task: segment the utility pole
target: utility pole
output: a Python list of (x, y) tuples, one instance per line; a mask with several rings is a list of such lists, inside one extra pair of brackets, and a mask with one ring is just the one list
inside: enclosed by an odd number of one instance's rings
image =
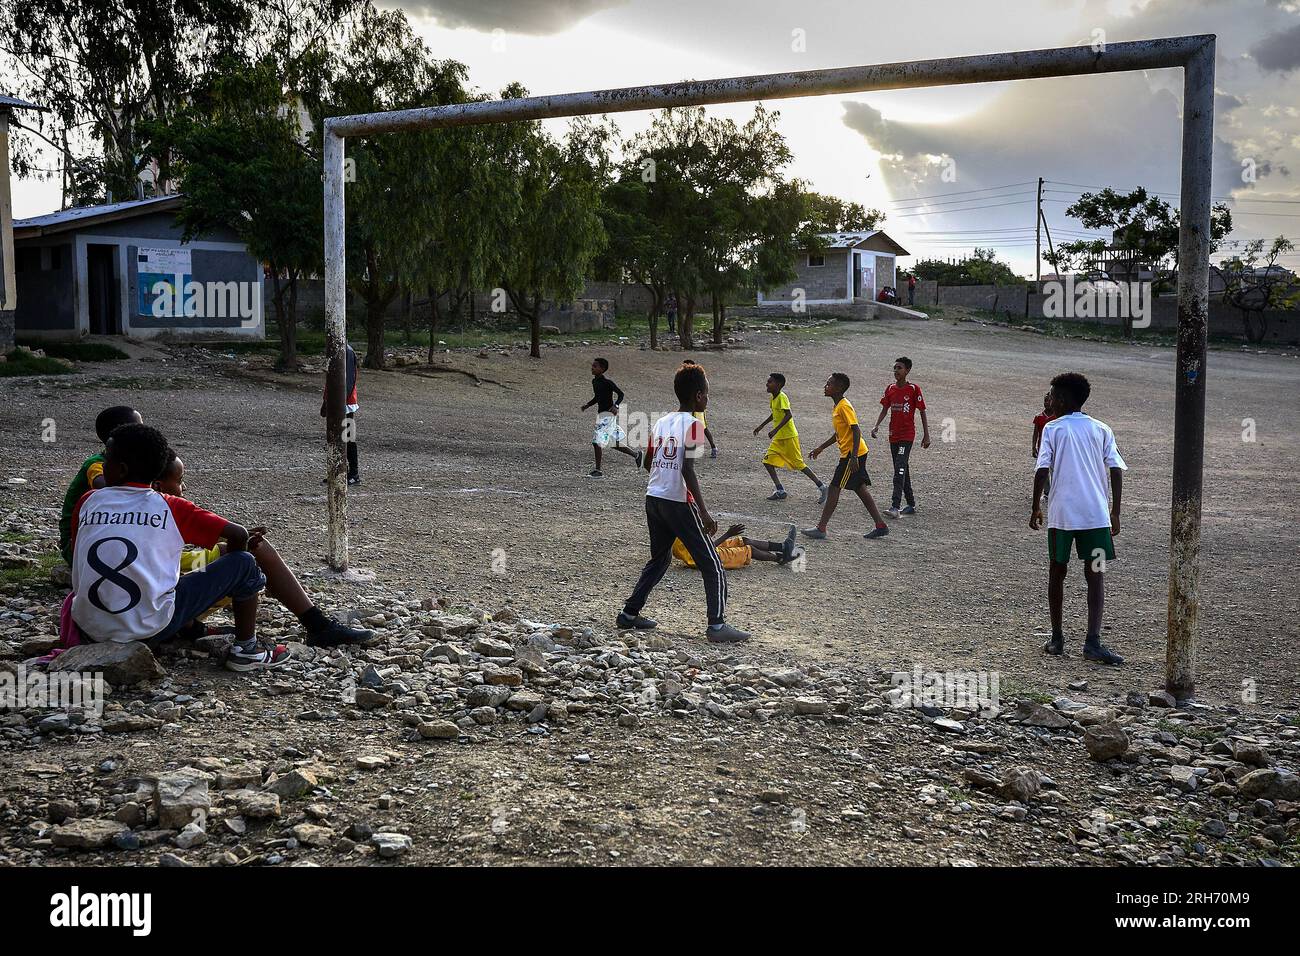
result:
[(1039, 176), (1037, 190), (1036, 241), (1035, 239), (1036, 253), (1036, 281), (1041, 283), (1041, 228), (1043, 219), (1042, 206), (1042, 199), (1044, 179)]
[(1040, 208), (1039, 215), (1039, 222), (1042, 227), (1046, 229), (1049, 249), (1049, 253), (1054, 263), (1055, 274), (1060, 278), (1059, 265), (1059, 261), (1056, 260), (1053, 243), (1050, 233), (1050, 228), (1046, 223), (1045, 219)]

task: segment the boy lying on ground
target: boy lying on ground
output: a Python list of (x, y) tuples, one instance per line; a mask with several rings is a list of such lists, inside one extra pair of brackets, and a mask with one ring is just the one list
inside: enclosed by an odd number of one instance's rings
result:
[[(374, 631), (349, 627), (324, 614), (308, 596), (294, 573), (266, 538), (267, 527), (255, 527), (250, 530), (247, 545), (266, 581), (266, 592), (296, 616), (307, 632), (305, 643), (314, 646), (333, 646), (366, 642), (374, 637)], [(167, 496), (185, 500), (185, 464), (170, 448), (168, 464), (159, 478), (153, 482), (153, 488)], [(220, 546), (204, 551), (183, 551), (181, 570), (186, 574), (208, 567), (220, 557)]]
[[(743, 536), (745, 524), (734, 524), (719, 536), (714, 543), (714, 547), (726, 570), (732, 570), (749, 565), (752, 561), (771, 562), (783, 565), (795, 559), (801, 552), (795, 548), (796, 528), (792, 525), (785, 541), (758, 540)], [(678, 539), (673, 542), (673, 556), (693, 569), (695, 564), (684, 544)]]

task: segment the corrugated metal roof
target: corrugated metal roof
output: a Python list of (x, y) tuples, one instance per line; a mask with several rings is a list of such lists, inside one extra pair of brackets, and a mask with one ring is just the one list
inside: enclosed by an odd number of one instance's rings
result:
[(18, 98), (0, 94), (0, 108), (6, 107), (15, 108), (30, 109), (42, 111), (48, 111), (48, 108), (40, 105), (23, 100)]
[(852, 248), (864, 241), (877, 234), (878, 230), (870, 231), (846, 232), (831, 232), (818, 234), (821, 239), (825, 240), (828, 248)]
[(39, 235), (48, 232), (59, 232), (89, 224), (116, 220), (178, 208), (183, 200), (179, 193), (150, 199), (70, 208), (14, 221), (13, 226), (16, 238), (24, 238), (19, 233), (25, 231), (30, 235)]

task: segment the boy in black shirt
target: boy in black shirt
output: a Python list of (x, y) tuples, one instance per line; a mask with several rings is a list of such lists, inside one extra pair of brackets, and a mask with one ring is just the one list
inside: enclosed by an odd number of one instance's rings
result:
[(622, 444), (626, 437), (625, 433), (618, 423), (617, 415), (619, 406), (624, 401), (624, 392), (612, 381), (604, 376), (610, 366), (605, 358), (595, 358), (592, 363), (591, 369), (594, 398), (580, 408), (585, 411), (593, 405), (597, 406), (598, 414), (592, 440), (596, 466), (588, 476), (592, 478), (602, 478), (602, 450), (612, 444), (613, 448), (634, 458), (640, 468), (643, 453), (632, 449)]

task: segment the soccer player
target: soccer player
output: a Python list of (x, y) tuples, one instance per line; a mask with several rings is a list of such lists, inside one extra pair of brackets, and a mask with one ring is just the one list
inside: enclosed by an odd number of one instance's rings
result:
[(802, 473), (812, 480), (819, 490), (819, 503), (824, 504), (827, 498), (828, 489), (803, 459), (797, 430), (794, 424), (789, 397), (784, 391), (786, 379), (782, 373), (772, 372), (767, 379), (766, 388), (769, 395), (770, 413), (752, 432), (757, 436), (763, 427), (770, 423), (774, 426), (768, 433), (771, 442), (763, 459), (763, 463), (776, 488), (767, 500), (783, 500), (788, 496), (776, 471), (778, 467)]
[(1083, 563), (1088, 596), (1087, 631), (1082, 656), (1107, 665), (1121, 665), (1124, 659), (1101, 644), (1101, 628), (1104, 599), (1104, 572), (1107, 561), (1115, 560), (1113, 537), (1119, 535), (1122, 474), (1127, 467), (1117, 449), (1113, 432), (1107, 425), (1081, 412), (1090, 394), (1090, 382), (1080, 373), (1064, 373), (1051, 380), (1051, 404), (1058, 417), (1044, 425), (1037, 462), (1029, 527), (1035, 531), (1042, 526), (1041, 495), (1050, 475), (1052, 487), (1047, 516), (1049, 565), (1048, 596), (1052, 635), (1043, 650), (1050, 655), (1064, 654), (1064, 637), (1062, 623), (1064, 584), (1068, 571), (1072, 544)]
[(837, 507), (841, 491), (846, 489), (856, 492), (875, 521), (874, 529), (863, 536), (868, 539), (880, 538), (888, 534), (889, 530), (868, 489), (871, 483), (866, 467), (868, 447), (862, 438), (860, 426), (853, 405), (844, 397), (851, 381), (845, 373), (835, 372), (828, 378), (823, 393), (834, 402), (832, 417), (835, 434), (811, 452), (814, 460), (831, 444), (838, 444), (841, 457), (831, 482), (830, 490), (818, 525), (814, 528), (803, 529), (803, 534), (814, 539), (826, 539), (829, 520)]
[(593, 360), (591, 368), (592, 374), (593, 399), (580, 407), (584, 411), (595, 405), (598, 413), (592, 441), (596, 467), (588, 475), (592, 478), (602, 478), (602, 449), (612, 446), (617, 450), (634, 458), (639, 468), (643, 455), (620, 443), (627, 438), (617, 419), (618, 410), (625, 397), (623, 392), (613, 381), (605, 376), (610, 366), (606, 359), (598, 357)]
[[(922, 449), (930, 446), (926, 408), (919, 386), (907, 380), (913, 364), (909, 357), (901, 357), (896, 360), (893, 370), (895, 382), (887, 387), (881, 400), (882, 409), (871, 432), (873, 438), (877, 437), (878, 429), (886, 414), (890, 413), (889, 439), (893, 469), (893, 486), (891, 506), (886, 512), (890, 517), (915, 513), (915, 499), (910, 479), (910, 452), (916, 437), (915, 414), (919, 409), (923, 427)], [(906, 507), (900, 508), (905, 495)]]
[(727, 589), (726, 572), (708, 535), (716, 533), (717, 525), (707, 510), (693, 462), (701, 452), (702, 429), (694, 413), (704, 411), (708, 402), (708, 384), (704, 368), (692, 362), (681, 366), (674, 376), (674, 391), (680, 403), (678, 411), (662, 417), (655, 425), (643, 465), (650, 474), (645, 500), (651, 556), (616, 621), (617, 628), (653, 629), (658, 624), (640, 614), (651, 592), (671, 564), (673, 542), (679, 538), (701, 572), (705, 588), (708, 619), (706, 638), (713, 643), (735, 643), (748, 640), (751, 635), (725, 623)]

